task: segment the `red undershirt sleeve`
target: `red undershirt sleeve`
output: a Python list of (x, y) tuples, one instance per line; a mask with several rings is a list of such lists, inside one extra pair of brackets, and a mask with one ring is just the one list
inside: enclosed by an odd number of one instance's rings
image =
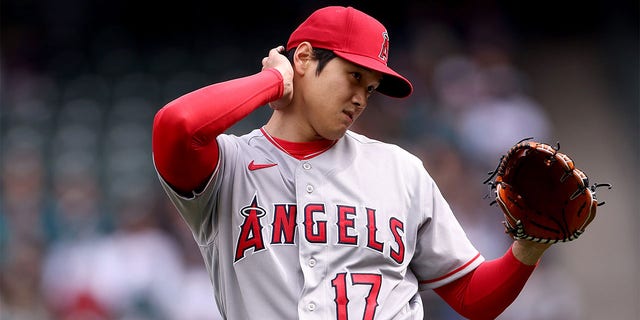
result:
[(156, 113), (153, 124), (152, 145), (153, 157), (156, 168), (161, 177), (178, 192), (188, 194), (202, 186), (209, 178), (217, 166), (219, 153), (216, 137), (259, 107), (282, 97), (284, 88), (281, 75), (276, 69), (267, 69), (257, 74), (207, 86), (186, 94), (168, 103)]
[(494, 319), (504, 311), (517, 297), (537, 265), (530, 266), (524, 264), (517, 260), (510, 249), (500, 258), (482, 263), (475, 270), (451, 283), (433, 290), (456, 311), (461, 315), (469, 319)]

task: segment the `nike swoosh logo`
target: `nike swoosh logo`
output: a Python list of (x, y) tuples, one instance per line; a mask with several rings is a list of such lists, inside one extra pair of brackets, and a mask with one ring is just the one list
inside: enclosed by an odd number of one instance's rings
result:
[(253, 160), (249, 163), (248, 168), (251, 171), (267, 168), (272, 167), (278, 165), (275, 163), (257, 164), (255, 164)]

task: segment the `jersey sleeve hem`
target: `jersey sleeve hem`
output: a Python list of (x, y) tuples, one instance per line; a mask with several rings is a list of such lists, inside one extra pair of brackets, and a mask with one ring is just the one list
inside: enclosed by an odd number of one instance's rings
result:
[(437, 288), (444, 285), (456, 280), (462, 277), (476, 268), (483, 262), (486, 260), (479, 252), (476, 255), (463, 265), (440, 277), (424, 280), (419, 281), (420, 288), (421, 290), (428, 289), (432, 289)]

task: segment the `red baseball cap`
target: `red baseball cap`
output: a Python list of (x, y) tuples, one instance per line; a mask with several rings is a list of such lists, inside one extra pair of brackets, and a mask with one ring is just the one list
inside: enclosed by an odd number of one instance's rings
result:
[(372, 17), (352, 7), (328, 6), (315, 11), (291, 34), (287, 44), (287, 50), (294, 48), (304, 41), (308, 41), (314, 47), (331, 50), (338, 56), (358, 65), (383, 73), (383, 78), (376, 91), (389, 96), (400, 98), (410, 95), (413, 90), (412, 84), (405, 78), (387, 66), (389, 55), (389, 36), (385, 27), (378, 21)]

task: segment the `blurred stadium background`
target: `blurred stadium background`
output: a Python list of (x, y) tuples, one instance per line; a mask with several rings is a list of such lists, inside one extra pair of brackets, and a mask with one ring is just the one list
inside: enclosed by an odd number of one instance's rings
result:
[[(514, 304), (499, 318), (507, 320), (640, 319), (640, 246), (639, 167), (640, 163), (638, 13), (638, 1), (540, 1), (523, 3), (516, 1), (411, 1), (377, 2), (313, 1), (227, 2), (186, 0), (177, 2), (61, 0), (57, 1), (1, 0), (1, 39), (0, 144), (1, 148), (0, 235), (0, 319), (217, 319), (217, 313), (209, 280), (194, 242), (161, 190), (151, 162), (150, 137), (153, 114), (173, 98), (204, 85), (257, 72), (262, 58), (271, 47), (285, 43), (290, 32), (314, 9), (329, 4), (354, 5), (376, 17), (388, 27), (391, 38), (390, 63), (414, 82), (415, 94), (406, 100), (376, 96), (353, 130), (400, 145), (422, 157), (472, 239), (489, 260), (503, 253), (509, 243), (501, 227), (501, 213), (484, 198), (488, 190), (482, 183), (503, 152), (521, 137), (532, 136), (552, 144), (557, 141), (594, 182), (613, 183), (613, 190), (599, 189), (598, 199), (606, 202), (592, 226), (578, 241), (552, 247)], [(460, 319), (431, 292), (424, 292), (426, 319)], [(231, 131), (241, 133), (264, 122), (270, 111), (266, 107), (234, 126)]]

